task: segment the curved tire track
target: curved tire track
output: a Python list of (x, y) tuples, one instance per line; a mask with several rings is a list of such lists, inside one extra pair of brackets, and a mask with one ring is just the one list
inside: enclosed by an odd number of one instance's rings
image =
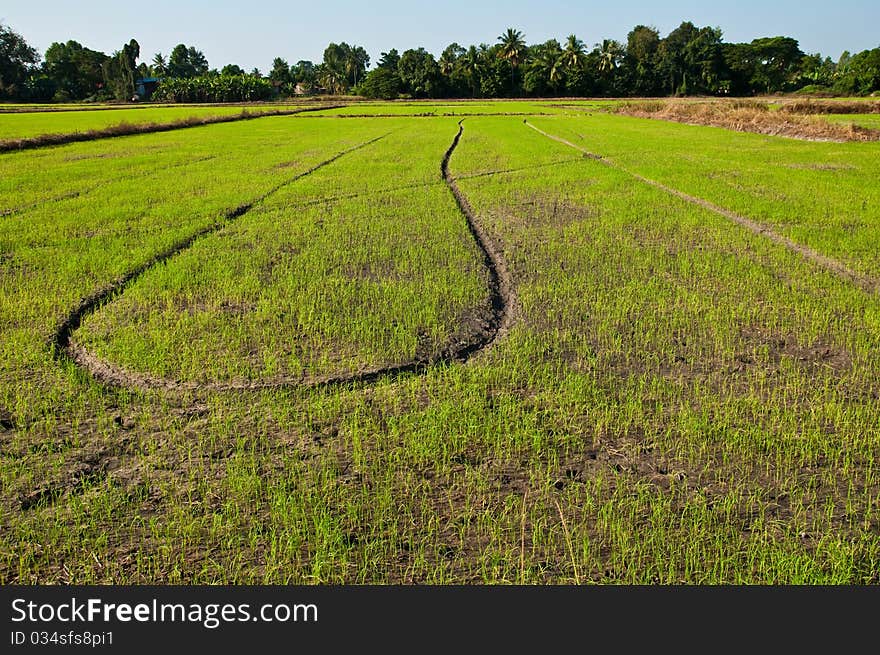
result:
[(640, 181), (686, 201), (718, 214), (757, 234), (765, 237), (844, 279), (848, 280), (869, 293), (877, 293), (880, 289), (880, 281), (857, 272), (842, 262), (795, 241), (754, 220), (712, 203), (706, 200), (686, 193), (641, 175), (615, 163), (606, 157), (589, 151), (569, 141), (546, 132), (524, 120), (525, 125), (546, 137), (579, 151), (586, 157), (597, 161), (607, 166), (623, 171)]
[(354, 151), (365, 147), (387, 136), (383, 135), (345, 151), (274, 187), (254, 201), (228, 212), (223, 219), (199, 231), (131, 271), (114, 284), (108, 286), (83, 300), (56, 329), (50, 344), (56, 359), (70, 361), (100, 382), (108, 385), (143, 390), (164, 390), (174, 392), (221, 391), (242, 391), (293, 388), (303, 389), (371, 383), (386, 377), (422, 373), (432, 366), (466, 361), (490, 347), (510, 329), (516, 304), (512, 288), (512, 281), (505, 263), (449, 171), (449, 161), (463, 134), (463, 121), (459, 121), (459, 130), (441, 162), (441, 174), (466, 220), (470, 232), (481, 252), (489, 274), (491, 316), (483, 333), (472, 342), (449, 347), (434, 358), (417, 359), (397, 365), (366, 368), (349, 374), (314, 377), (284, 376), (258, 381), (237, 381), (204, 383), (179, 381), (130, 371), (98, 357), (73, 341), (73, 334), (80, 326), (84, 318), (116, 299), (133, 283), (149, 270), (192, 246), (197, 240), (220, 230), (280, 189)]

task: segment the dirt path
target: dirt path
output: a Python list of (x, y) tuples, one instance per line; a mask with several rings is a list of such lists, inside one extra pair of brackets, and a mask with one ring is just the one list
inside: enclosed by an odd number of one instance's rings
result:
[(761, 235), (818, 265), (855, 284), (864, 290), (873, 293), (880, 291), (880, 281), (856, 272), (842, 262), (795, 241), (754, 220), (700, 198), (673, 188), (629, 170), (606, 157), (589, 151), (569, 141), (546, 132), (524, 120), (525, 125), (548, 138), (580, 151), (585, 156), (622, 171), (643, 182), (681, 199), (709, 210), (732, 221), (756, 234)]
[(475, 215), (448, 169), (449, 161), (464, 131), (459, 120), (459, 130), (441, 162), (441, 175), (452, 193), (483, 256), (489, 275), (489, 288), (492, 311), (488, 326), (478, 338), (469, 343), (452, 345), (434, 359), (418, 359), (396, 365), (365, 368), (350, 374), (314, 377), (283, 376), (257, 381), (248, 380), (210, 383), (185, 382), (129, 371), (111, 362), (101, 359), (73, 340), (73, 335), (85, 318), (119, 297), (133, 283), (149, 270), (189, 248), (199, 239), (219, 231), (282, 188), (328, 165), (346, 155), (385, 138), (386, 134), (348, 149), (277, 185), (255, 200), (230, 211), (219, 221), (199, 231), (131, 271), (119, 280), (83, 300), (57, 328), (49, 343), (57, 359), (71, 361), (100, 382), (108, 385), (143, 390), (164, 390), (172, 392), (220, 391), (239, 391), (293, 388), (313, 388), (374, 382), (381, 378), (424, 372), (430, 366), (467, 361), (477, 354), (486, 350), (508, 331), (512, 322), (516, 303), (507, 266)]

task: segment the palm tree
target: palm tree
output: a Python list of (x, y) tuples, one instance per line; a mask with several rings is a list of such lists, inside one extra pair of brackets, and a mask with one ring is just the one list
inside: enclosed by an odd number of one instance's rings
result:
[(348, 77), (352, 82), (355, 87), (358, 82), (360, 73), (365, 72), (366, 68), (369, 64), (369, 56), (363, 47), (359, 46), (354, 46), (349, 48), (345, 54), (344, 69)]
[(550, 91), (555, 93), (563, 79), (565, 64), (564, 53), (559, 44), (554, 38), (544, 43), (533, 47), (530, 52), (530, 61), (527, 65), (547, 84)]
[(167, 73), (167, 62), (164, 57), (161, 53), (156, 53), (152, 61), (152, 72), (153, 76), (158, 77), (164, 77)]
[(555, 92), (557, 90), (559, 83), (562, 80), (563, 60), (549, 53), (546, 56), (548, 57), (549, 71), (548, 79), (551, 87)]
[(616, 69), (623, 54), (623, 47), (617, 41), (605, 39), (599, 48), (599, 71), (602, 73), (609, 73)]
[(450, 77), (455, 70), (458, 59), (465, 54), (465, 49), (456, 43), (452, 43), (444, 49), (438, 62), (441, 73), (446, 77)]
[(527, 47), (525, 42), (523, 33), (512, 28), (508, 28), (506, 32), (497, 38), (502, 45), (497, 56), (508, 61), (511, 66), (511, 84), (513, 87), (514, 81), (514, 72), (522, 62), (525, 56)]
[(563, 52), (562, 59), (564, 66), (570, 69), (575, 69), (582, 66), (586, 58), (585, 47), (584, 43), (573, 34), (570, 34), (567, 38), (566, 44)]
[(345, 92), (346, 82), (344, 73), (327, 64), (320, 64), (315, 68), (316, 80), (319, 86), (332, 94), (338, 95)]
[(479, 76), (480, 62), (480, 53), (474, 45), (471, 45), (463, 56), (459, 58), (459, 64), (463, 73), (471, 88), (472, 96), (476, 96), (476, 90), (477, 86), (476, 82)]

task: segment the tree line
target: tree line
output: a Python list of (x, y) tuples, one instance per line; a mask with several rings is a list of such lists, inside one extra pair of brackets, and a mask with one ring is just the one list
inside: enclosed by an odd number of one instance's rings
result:
[(629, 32), (625, 44), (608, 38), (590, 48), (573, 33), (561, 43), (555, 39), (528, 45), (522, 32), (510, 27), (493, 42), (465, 47), (453, 42), (437, 57), (423, 48), (383, 52), (374, 69), (370, 70), (370, 57), (362, 46), (330, 42), (318, 64), (304, 59), (292, 64), (277, 56), (265, 76), (257, 68), (248, 72), (234, 64), (212, 69), (203, 53), (195, 47), (179, 44), (165, 57), (161, 52), (139, 65), (140, 47), (134, 38), (110, 55), (87, 48), (74, 40), (50, 45), (43, 57), (12, 29), (0, 23), (0, 99), (26, 101), (129, 100), (138, 93), (138, 79), (159, 78), (155, 99), (182, 102), (256, 100), (303, 93), (354, 94), (372, 98), (471, 98), (601, 96), (743, 96), (798, 91), (844, 95), (866, 95), (880, 90), (880, 47), (853, 54), (845, 51), (836, 61), (818, 54), (804, 54), (795, 38), (780, 36), (759, 38), (747, 43), (724, 43), (721, 29), (684, 22), (664, 37), (653, 27), (638, 25)]

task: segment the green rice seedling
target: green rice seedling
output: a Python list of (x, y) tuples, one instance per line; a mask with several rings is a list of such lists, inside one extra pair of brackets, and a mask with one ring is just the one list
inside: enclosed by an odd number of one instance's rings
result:
[(151, 106), (124, 108), (80, 109), (76, 111), (0, 112), (0, 142), (51, 135), (88, 132), (94, 130), (104, 130), (122, 125), (135, 125), (151, 123), (159, 124), (172, 123), (188, 119), (253, 114), (296, 108), (298, 105), (253, 105), (249, 107), (235, 106)]
[(559, 118), (536, 117), (529, 122), (610, 160), (625, 169), (753, 219), (807, 247), (845, 263), (856, 272), (880, 279), (879, 243), (873, 225), (879, 220), (880, 188), (874, 182), (879, 173), (875, 143), (821, 143), (732, 132), (719, 128), (691, 126), (626, 117), (597, 114), (591, 117)]
[[(880, 297), (799, 252), (637, 176), (743, 214), (869, 276), (877, 273), (870, 232), (876, 221), (876, 144), (807, 143), (560, 108), (555, 116), (467, 116), (447, 170), (510, 272), (517, 307), (508, 332), (465, 362), (447, 361), (366, 382), (211, 390), (205, 382), (325, 375), (393, 362), (446, 349), (489, 304), (486, 264), (439, 169), (461, 117), (272, 118), (0, 156), (0, 202), (13, 211), (0, 218), (0, 576), (2, 582), (255, 583), (876, 584), (880, 546), (878, 381), (880, 374)], [(82, 320), (71, 336), (116, 366), (200, 384), (176, 392), (103, 383), (50, 348), (59, 323), (85, 299), (183, 242), (188, 245), (136, 277)], [(591, 158), (524, 125), (523, 119), (615, 164)]]

